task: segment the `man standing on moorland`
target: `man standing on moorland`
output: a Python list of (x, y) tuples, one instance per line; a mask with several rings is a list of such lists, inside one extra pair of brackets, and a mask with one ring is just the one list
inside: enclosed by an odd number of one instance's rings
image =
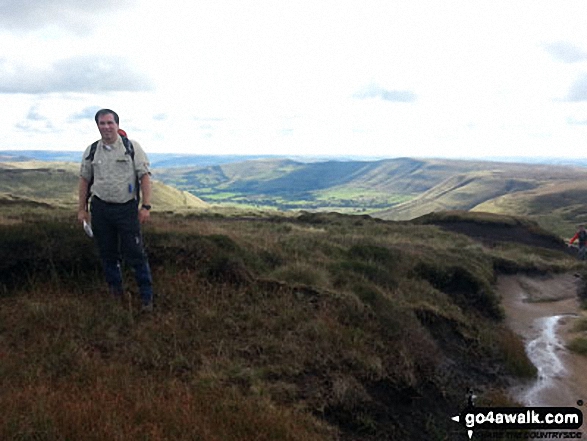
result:
[[(151, 183), (148, 158), (138, 142), (119, 136), (119, 116), (111, 109), (102, 109), (96, 113), (95, 120), (102, 138), (86, 148), (81, 164), (79, 186), (78, 220), (89, 223), (88, 201), (91, 192), (91, 221), (93, 233), (101, 258), (107, 284), (112, 295), (122, 299), (123, 287), (121, 268), (121, 252), (126, 262), (133, 267), (141, 298), (143, 311), (153, 311), (152, 275), (144, 248), (140, 225), (148, 220), (150, 216)], [(142, 206), (137, 206), (142, 192)]]

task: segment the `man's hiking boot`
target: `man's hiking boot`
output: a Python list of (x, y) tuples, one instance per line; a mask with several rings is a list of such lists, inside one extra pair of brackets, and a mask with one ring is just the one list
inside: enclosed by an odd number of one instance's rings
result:
[(142, 304), (141, 308), (141, 312), (144, 313), (149, 313), (153, 312), (153, 302), (148, 302), (150, 303), (146, 303)]
[(108, 290), (111, 297), (113, 299), (117, 301), (122, 301), (124, 296), (124, 291), (122, 287), (114, 286), (109, 286)]

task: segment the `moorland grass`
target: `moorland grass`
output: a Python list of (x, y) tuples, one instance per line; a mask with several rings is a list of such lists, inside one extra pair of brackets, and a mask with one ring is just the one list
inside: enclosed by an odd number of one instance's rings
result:
[[(464, 390), (473, 382), (489, 395), (500, 396), (495, 373), (502, 377), (534, 375), (518, 338), (505, 330), (491, 286), (496, 257), (465, 237), (428, 226), (383, 222), (364, 217), (306, 213), (296, 217), (231, 217), (208, 214), (183, 216), (159, 213), (144, 230), (156, 289), (156, 309), (153, 315), (140, 315), (133, 279), (127, 277), (130, 296), (121, 305), (106, 297), (93, 246), (69, 215), (60, 220), (26, 219), (17, 225), (0, 225), (0, 241), (3, 291), (0, 296), (0, 404), (7, 411), (0, 414), (0, 439), (119, 439), (286, 440), (447, 438), (454, 429), (447, 415), (462, 410)], [(557, 267), (557, 257), (541, 255), (542, 265)]]
[(587, 355), (587, 340), (584, 336), (580, 336), (572, 339), (567, 346), (568, 349), (572, 351), (581, 355)]

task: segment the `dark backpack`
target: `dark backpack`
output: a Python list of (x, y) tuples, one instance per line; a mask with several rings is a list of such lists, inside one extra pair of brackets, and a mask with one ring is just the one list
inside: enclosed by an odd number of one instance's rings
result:
[(580, 246), (584, 246), (587, 242), (587, 231), (583, 230), (578, 233), (578, 241)]
[[(125, 136), (121, 136), (125, 149), (125, 155), (129, 155), (134, 164), (134, 157), (135, 153), (133, 143)], [(95, 154), (99, 141), (95, 141), (91, 146), (88, 156), (85, 159), (93, 162)], [(92, 177), (88, 184), (87, 194), (86, 195), (86, 209), (87, 207), (91, 192), (91, 188), (93, 184), (94, 177), (92, 172)], [(137, 202), (140, 202), (140, 182), (137, 175), (135, 185)]]

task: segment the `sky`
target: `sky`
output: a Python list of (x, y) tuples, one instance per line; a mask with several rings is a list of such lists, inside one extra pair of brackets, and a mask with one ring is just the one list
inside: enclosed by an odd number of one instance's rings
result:
[(148, 152), (167, 153), (306, 156), (427, 157), (583, 157), (587, 141), (587, 1), (541, 0), (384, 0), (353, 1), (343, 0), (177, 0), (159, 3), (151, 0), (0, 0), (0, 149), (82, 150), (100, 136), (93, 118), (99, 108), (113, 108), (120, 116), (120, 126)]

